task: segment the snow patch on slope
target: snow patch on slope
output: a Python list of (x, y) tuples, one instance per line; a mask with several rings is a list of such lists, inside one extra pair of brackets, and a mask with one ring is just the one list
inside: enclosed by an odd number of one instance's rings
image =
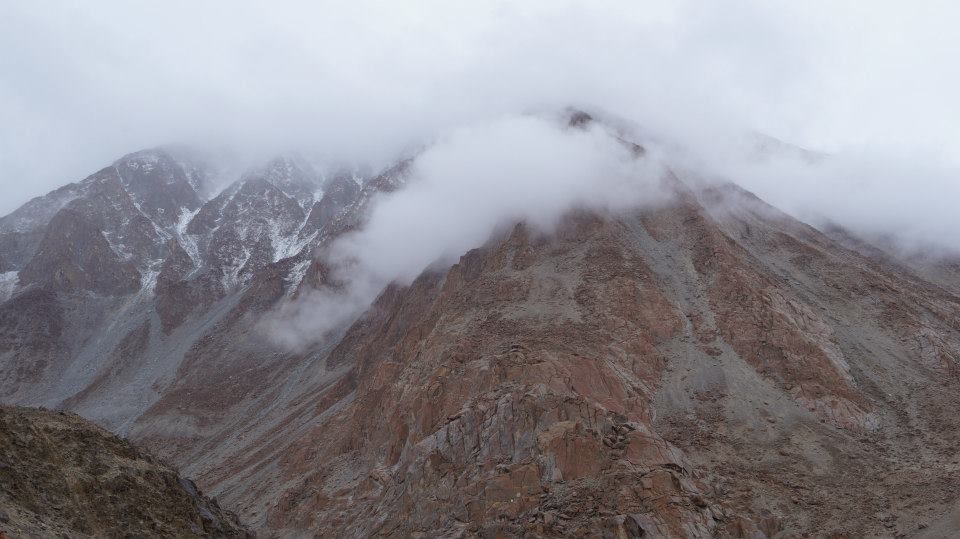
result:
[(9, 271), (11, 272), (0, 273), (0, 302), (5, 301), (11, 297), (15, 288), (16, 288), (18, 281), (18, 271)]
[(197, 242), (195, 237), (186, 233), (188, 225), (201, 209), (202, 206), (194, 210), (184, 208), (180, 214), (174, 228), (177, 240), (196, 266), (200, 265), (201, 259)]
[(133, 260), (135, 256), (121, 240), (117, 238), (117, 234), (113, 231), (109, 230), (102, 230), (101, 233), (104, 238), (113, 252), (116, 253), (119, 259), (124, 262)]
[(135, 158), (130, 159), (127, 164), (131, 168), (137, 170), (142, 170), (147, 173), (151, 172), (155, 168), (159, 161), (159, 159), (157, 155), (151, 151), (144, 151), (137, 154)]
[(290, 298), (296, 291), (302, 282), (312, 262), (312, 259), (307, 259), (296, 264), (290, 271), (285, 280), (287, 284), (286, 298)]
[(242, 283), (243, 279), (241, 278), (240, 273), (251, 257), (252, 252), (244, 246), (239, 256), (231, 260), (225, 260), (223, 264), (224, 274), (221, 282), (225, 289), (230, 289)]
[(271, 243), (274, 248), (273, 261), (274, 262), (293, 256), (300, 252), (313, 238), (313, 236), (301, 239), (299, 237), (298, 231), (303, 228), (304, 223), (301, 223), (300, 227), (295, 228), (293, 232), (284, 232), (281, 228), (281, 223), (275, 221), (271, 221), (269, 230)]
[(140, 295), (147, 293), (152, 293), (156, 285), (159, 274), (159, 270), (152, 268), (142, 274), (141, 279)]

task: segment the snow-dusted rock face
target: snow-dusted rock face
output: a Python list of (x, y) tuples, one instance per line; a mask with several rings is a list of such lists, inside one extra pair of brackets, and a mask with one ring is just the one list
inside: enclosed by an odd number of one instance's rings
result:
[(256, 171), (256, 175), (264, 179), (282, 191), (288, 196), (294, 198), (302, 208), (308, 208), (315, 200), (318, 187), (318, 174), (311, 169), (310, 165), (295, 157), (278, 157), (269, 162), (261, 171)]
[(321, 191), (314, 173), (305, 171), (302, 166), (289, 159), (277, 158), (262, 169), (249, 173), (204, 205), (188, 223), (185, 230), (190, 243), (200, 246), (202, 262), (208, 266), (219, 269), (232, 281), (242, 280), (240, 276), (297, 253), (305, 245), (298, 237), (314, 199)]
[(181, 165), (164, 152), (148, 150), (128, 155), (118, 161), (115, 166), (124, 188), (129, 194), (137, 209), (155, 223), (158, 229), (167, 230), (176, 223), (182, 210), (195, 210), (202, 204), (197, 188), (190, 180)]
[(345, 210), (351, 204), (356, 201), (362, 187), (354, 177), (347, 175), (336, 175), (325, 185), (321, 197), (313, 203), (305, 222), (298, 235), (299, 239), (306, 239), (316, 234), (328, 223), (332, 221)]
[(10, 271), (6, 272), (0, 272), (0, 302), (6, 301), (12, 294), (18, 284), (18, 272), (14, 271)]
[[(349, 212), (359, 210), (363, 179), (355, 177), (325, 182), (303, 160), (282, 156), (241, 174), (217, 193), (211, 193), (218, 172), (213, 166), (183, 149), (173, 154), (160, 148), (131, 153), (84, 179), (35, 199), (0, 220), (0, 325), (0, 397), (9, 402), (54, 405), (68, 400), (79, 408), (105, 388), (123, 386), (111, 406), (92, 404), (91, 415), (117, 426), (133, 418), (157, 397), (193, 344), (217, 328), (232, 303), (251, 297), (264, 307), (295, 292), (309, 273), (313, 249), (323, 241), (320, 230), (335, 227), (341, 234), (360, 221)], [(129, 335), (140, 335), (141, 348), (126, 351)], [(135, 385), (145, 391), (131, 391), (124, 374), (137, 378)], [(337, 220), (348, 224), (331, 226)]]
[[(36, 253), (55, 214), (63, 209), (73, 210), (85, 218), (102, 233), (117, 256), (132, 263), (140, 269), (149, 268), (161, 255), (162, 246), (174, 233), (178, 217), (185, 211), (195, 211), (201, 202), (197, 191), (181, 165), (162, 150), (145, 150), (124, 157), (81, 181), (64, 187), (32, 200), (0, 220), (0, 269), (10, 271), (22, 269)], [(192, 164), (193, 178), (202, 178), (199, 164)]]

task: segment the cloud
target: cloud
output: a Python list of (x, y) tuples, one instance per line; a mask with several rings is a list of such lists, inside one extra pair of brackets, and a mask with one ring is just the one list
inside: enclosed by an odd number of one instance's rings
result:
[[(460, 207), (457, 175), (476, 179), (470, 161), (495, 182), (497, 167), (453, 143), (509, 125), (531, 160), (542, 158), (546, 147), (568, 139), (543, 133), (543, 146), (531, 141), (534, 128), (509, 115), (573, 106), (610, 111), (635, 123), (690, 168), (740, 182), (764, 198), (802, 218), (834, 221), (868, 233), (900, 233), (916, 241), (960, 248), (945, 232), (960, 228), (960, 213), (953, 208), (960, 169), (960, 64), (952, 57), (960, 47), (960, 35), (954, 28), (960, 9), (955, 2), (861, 2), (735, 0), (723, 3), (683, 0), (585, 2), (565, 0), (447, 2), (442, 0), (325, 2), (170, 1), (160, 2), (0, 2), (0, 214), (10, 210), (31, 196), (79, 179), (129, 151), (167, 143), (230, 147), (250, 161), (295, 148), (325, 158), (383, 166), (407, 149), (440, 138), (447, 153), (430, 153), (420, 162), (423, 186), (449, 178), (452, 186), (414, 189), (377, 209), (367, 236), (353, 238), (353, 249), (380, 267), (377, 253), (393, 251), (376, 232), (388, 226), (427, 227), (412, 221), (400, 201), (431, 210), (430, 219), (465, 219), (462, 243), (437, 242), (449, 251), (405, 249), (388, 269), (406, 277), (427, 258), (448, 256), (478, 239), (488, 223), (519, 213), (530, 219), (546, 218), (520, 205), (531, 202), (526, 183), (517, 184), (513, 199), (494, 183), (473, 196), (495, 198), (505, 206), (482, 204), (485, 216)], [(753, 130), (835, 156), (815, 166), (777, 157), (758, 164), (743, 156), (741, 135)], [(484, 140), (505, 168), (531, 166), (542, 183), (562, 182), (546, 164), (527, 163), (492, 140)], [(617, 185), (597, 185), (592, 191), (577, 183), (540, 206), (584, 199)]]
[(520, 111), (572, 105), (600, 107), (630, 118), (655, 131), (681, 135), (704, 145), (743, 129), (754, 129), (806, 146), (834, 150), (861, 145), (931, 150), (956, 165), (960, 125), (949, 120), (960, 85), (957, 64), (951, 56), (960, 42), (950, 26), (960, 8), (948, 2), (875, 2), (865, 11), (859, 3), (735, 1), (721, 4), (688, 0), (586, 2), (562, 0), (522, 2), (489, 1), (335, 2), (278, 1), (274, 3), (177, 0), (156, 4), (117, 1), (87, 2), (55, 0), (48, 2), (4, 2), (0, 7), (0, 179), (4, 192), (0, 212), (8, 211), (27, 198), (86, 175), (121, 155), (140, 148), (175, 142), (239, 146), (243, 152), (265, 154), (292, 146), (305, 147), (326, 156), (383, 163), (409, 145), (461, 126)]
[(324, 262), (335, 269), (331, 279), (341, 285), (334, 289), (325, 289), (281, 308), (277, 316), (266, 322), (267, 334), (289, 346), (301, 347), (308, 339), (319, 338), (353, 320), (390, 282), (408, 284), (431, 265), (451, 265), (464, 252), (484, 244), (497, 228), (524, 221), (537, 233), (548, 233), (572, 208), (614, 212), (663, 203), (670, 195), (661, 187), (665, 169), (657, 153), (649, 151), (640, 157), (612, 132), (594, 122), (583, 128), (565, 126), (561, 119), (529, 115), (513, 115), (457, 129), (425, 150), (413, 163), (405, 188), (375, 200), (369, 220), (363, 228), (337, 240), (324, 252)]
[(713, 175), (735, 180), (770, 204), (814, 226), (839, 225), (869, 241), (877, 241), (900, 250), (905, 254), (922, 251), (934, 256), (960, 256), (960, 238), (954, 232), (960, 225), (960, 215), (956, 210), (956, 201), (960, 199), (960, 169), (934, 155), (919, 158), (915, 153), (908, 156), (864, 149), (859, 151), (848, 151), (811, 160), (793, 152), (774, 153), (761, 159), (732, 151), (723, 156), (715, 154), (704, 159), (701, 170), (710, 170)]

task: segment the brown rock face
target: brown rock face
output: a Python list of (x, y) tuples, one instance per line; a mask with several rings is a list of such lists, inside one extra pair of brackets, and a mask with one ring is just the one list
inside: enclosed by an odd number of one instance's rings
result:
[(112, 249), (99, 228), (79, 211), (64, 208), (56, 214), (47, 227), (47, 232), (35, 255), (20, 273), (20, 282), (26, 284), (34, 284), (67, 291), (85, 290), (108, 294), (123, 294), (138, 290), (140, 283), (140, 274), (132, 265), (124, 263)]
[(157, 302), (156, 309), (161, 321), (162, 329), (167, 333), (182, 323), (192, 310), (202, 303), (199, 299), (194, 287), (190, 283), (186, 282), (186, 278), (196, 265), (176, 239), (171, 239), (167, 245), (167, 252), (160, 269), (154, 289)]
[(316, 529), (326, 536), (338, 528), (349, 536), (426, 534), (589, 535), (644, 533), (663, 536), (712, 536), (736, 513), (718, 504), (705, 502), (705, 486), (681, 454), (652, 429), (654, 391), (668, 360), (656, 347), (676, 338), (682, 327), (682, 313), (661, 292), (649, 267), (622, 240), (622, 224), (593, 216), (577, 216), (551, 240), (535, 237), (520, 226), (501, 242), (468, 254), (445, 275), (424, 275), (407, 290), (389, 289), (367, 317), (356, 325), (327, 359), (328, 365), (354, 364), (349, 401), (306, 435), (277, 457), (283, 474), (298, 477), (269, 516), (270, 527)]
[(4, 516), (0, 524), (0, 532), (12, 537), (48, 537), (64, 535), (83, 537), (127, 536), (174, 537), (248, 537), (247, 532), (237, 524), (235, 517), (201, 494), (192, 481), (179, 477), (176, 472), (126, 441), (72, 414), (50, 412), (26, 408), (0, 407), (0, 501)]
[(12, 394), (21, 382), (35, 379), (50, 366), (55, 364), (63, 352), (62, 337), (65, 324), (65, 312), (52, 292), (38, 288), (32, 288), (0, 306), (0, 354), (7, 356), (32, 358), (31, 362), (5, 363), (0, 370), (0, 380), (5, 390)]

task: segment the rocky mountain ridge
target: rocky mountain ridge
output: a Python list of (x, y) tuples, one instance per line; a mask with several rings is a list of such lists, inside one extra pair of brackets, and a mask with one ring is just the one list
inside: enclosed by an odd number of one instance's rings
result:
[[(322, 248), (363, 223), (375, 198), (402, 189), (414, 161), (406, 160), (368, 179), (340, 173), (324, 179), (299, 160), (279, 157), (209, 197), (215, 171), (153, 150), (133, 154), (80, 182), (35, 199), (0, 221), (0, 262), (8, 297), (0, 306), (0, 397), (5, 402), (67, 408), (124, 434), (170, 460), (264, 535), (428, 537), (722, 537), (883, 536), (915, 534), (950, 511), (956, 496), (957, 366), (960, 359), (960, 283), (948, 269), (924, 270), (839, 229), (818, 230), (780, 212), (734, 184), (709, 184), (668, 171), (662, 180), (670, 202), (620, 213), (572, 210), (549, 235), (514, 222), (448, 267), (431, 267), (409, 286), (389, 285), (355, 322), (327, 340), (293, 351), (263, 337), (259, 317), (316, 290), (337, 292)], [(651, 159), (641, 143), (617, 135), (635, 159)], [(595, 120), (578, 113), (566, 128), (580, 130)]]

